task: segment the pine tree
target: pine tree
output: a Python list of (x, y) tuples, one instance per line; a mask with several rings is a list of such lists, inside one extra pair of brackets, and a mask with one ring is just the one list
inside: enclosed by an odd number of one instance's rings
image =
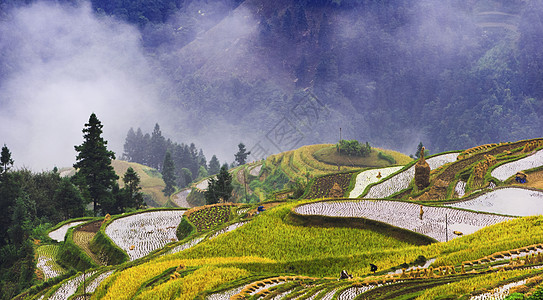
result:
[(22, 245), (25, 240), (30, 236), (32, 229), (35, 216), (35, 203), (26, 193), (22, 193), (22, 196), (16, 199), (11, 220), (11, 225), (8, 229), (8, 234), (10, 238), (10, 242), (16, 246)]
[(191, 171), (187, 168), (182, 168), (181, 171), (180, 181), (182, 187), (187, 187), (193, 180), (193, 175)]
[(248, 156), (252, 152), (246, 152), (245, 144), (241, 143), (238, 146), (238, 151), (235, 155), (235, 161), (239, 164), (237, 165), (242, 165), (246, 163), (246, 160)]
[(14, 162), (12, 158), (11, 157), (11, 153), (7, 146), (4, 143), (4, 146), (2, 147), (0, 159), (2, 169), (0, 174), (4, 174), (5, 173), (10, 169)]
[(149, 166), (153, 167), (160, 171), (163, 167), (162, 162), (163, 164), (162, 158), (163, 160), (166, 150), (166, 141), (161, 132), (160, 127), (158, 123), (156, 123), (153, 131), (151, 135), (150, 145), (150, 159)]
[(125, 173), (123, 177), (124, 186), (122, 190), (122, 195), (123, 193), (125, 199), (124, 206), (120, 209), (124, 211), (124, 207), (143, 208), (145, 204), (141, 191), (140, 182), (140, 178), (138, 174), (134, 170), (132, 167), (129, 167)]
[(122, 157), (125, 160), (131, 162), (133, 161), (134, 154), (136, 147), (136, 135), (132, 126), (129, 130), (125, 139), (125, 142), (123, 147), (124, 151)]
[(228, 172), (228, 168), (224, 165), (222, 166), (216, 178), (214, 177), (209, 179), (209, 183), (208, 188), (204, 193), (206, 204), (213, 204), (221, 202), (228, 202), (231, 198), (233, 189), (232, 182), (232, 175)]
[(208, 167), (207, 164), (207, 160), (204, 154), (202, 149), (200, 149), (198, 153), (198, 161), (199, 167), (204, 167), (207, 172)]
[(415, 152), (414, 157), (418, 158), (416, 159), (420, 158), (420, 154), (423, 147), (423, 143), (421, 142), (420, 142), (417, 147), (416, 154)]
[(198, 151), (194, 143), (191, 143), (188, 149), (189, 149), (190, 160), (187, 166), (191, 172), (193, 176), (193, 180), (197, 178), (199, 169)]
[(54, 201), (58, 206), (62, 212), (63, 219), (66, 220), (71, 218), (80, 217), (84, 216), (85, 208), (85, 204), (81, 194), (73, 184), (68, 178), (63, 178), (53, 197)]
[(136, 132), (135, 139), (135, 143), (136, 143), (133, 156), (132, 161), (135, 162), (142, 164), (145, 164), (145, 161), (147, 153), (147, 146), (145, 138), (141, 128), (138, 128)]
[(208, 177), (208, 171), (202, 166), (200, 166), (198, 176), (198, 178), (204, 178)]
[(113, 186), (118, 178), (111, 164), (111, 160), (116, 158), (114, 152), (107, 150), (107, 142), (101, 136), (103, 126), (94, 113), (92, 113), (83, 130), (84, 136), (84, 140), (83, 144), (74, 147), (78, 154), (76, 158), (76, 162), (73, 166), (78, 170), (78, 176), (83, 180), (79, 180), (80, 188), (87, 191), (93, 206), (94, 216), (98, 213), (101, 203), (112, 197), (111, 190)]
[(162, 172), (162, 176), (164, 181), (166, 185), (164, 189), (163, 190), (165, 196), (170, 196), (175, 190), (175, 183), (176, 179), (175, 172), (175, 166), (171, 155), (169, 151), (167, 151), (165, 156), (164, 159)]
[(209, 167), (208, 174), (210, 175), (214, 175), (218, 173), (219, 173), (221, 166), (219, 161), (216, 156), (217, 155), (213, 155), (209, 163)]

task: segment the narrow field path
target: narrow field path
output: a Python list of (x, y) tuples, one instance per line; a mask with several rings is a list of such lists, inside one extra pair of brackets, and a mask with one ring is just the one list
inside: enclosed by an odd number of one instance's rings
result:
[(180, 207), (185, 208), (192, 208), (192, 205), (189, 204), (187, 200), (187, 198), (190, 193), (192, 189), (191, 188), (187, 188), (187, 189), (182, 190), (176, 194), (172, 196), (172, 201), (177, 205)]

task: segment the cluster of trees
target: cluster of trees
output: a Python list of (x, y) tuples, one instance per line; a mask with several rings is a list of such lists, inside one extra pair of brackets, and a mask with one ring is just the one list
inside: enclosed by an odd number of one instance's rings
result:
[(342, 139), (336, 144), (336, 148), (339, 153), (352, 156), (357, 156), (366, 157), (370, 155), (371, 151), (371, 147), (369, 143), (367, 141), (364, 145), (359, 142), (360, 141), (354, 140), (344, 140)]
[[(165, 182), (166, 186), (163, 192), (168, 196), (175, 192), (175, 186), (182, 188), (189, 186), (194, 181), (213, 175), (218, 174), (221, 169), (221, 164), (214, 154), (208, 164), (202, 149), (197, 149), (194, 143), (187, 144), (174, 142), (170, 139), (166, 139), (162, 134), (160, 129), (160, 125), (156, 123), (153, 132), (144, 134), (139, 127), (135, 132), (133, 128), (129, 129), (124, 145), (124, 152), (122, 158), (127, 161), (139, 163), (147, 166), (155, 168), (160, 171)], [(243, 143), (238, 144), (238, 151), (234, 156), (234, 162), (230, 165), (224, 162), (223, 166), (228, 170), (228, 167), (245, 164), (247, 159), (250, 154)]]
[[(107, 142), (101, 137), (102, 126), (96, 115), (92, 114), (83, 130), (84, 142), (75, 148), (78, 153), (74, 166), (78, 172), (72, 178), (62, 177), (56, 168), (49, 172), (35, 173), (28, 170), (12, 170), (14, 160), (8, 147), (3, 145), (0, 157), (0, 229), (0, 288), (2, 292), (0, 299), (11, 299), (23, 290), (35, 283), (35, 264), (33, 240), (48, 240), (47, 231), (52, 225), (71, 218), (108, 213), (114, 214), (121, 213), (130, 208), (141, 208), (145, 205), (139, 185), (140, 180), (138, 174), (130, 167), (123, 176), (124, 187), (120, 188), (117, 182), (118, 178), (111, 166), (111, 160), (116, 156), (106, 148)], [(93, 203), (93, 213), (86, 209), (88, 203)]]
[[(32, 239), (42, 239), (48, 227), (52, 224), (60, 221), (66, 217), (79, 216), (83, 210), (82, 206), (73, 205), (72, 201), (82, 198), (71, 182), (66, 179), (61, 179), (57, 172), (51, 172), (35, 174), (27, 170), (10, 170), (14, 162), (8, 147), (4, 144), (1, 154), (0, 185), (0, 232), (0, 291), (1, 289), (0, 299), (11, 299), (23, 290), (29, 287), (35, 282), (34, 277), (35, 263)], [(70, 191), (74, 191), (73, 199), (65, 196)]]
[(84, 136), (84, 142), (74, 148), (78, 153), (74, 167), (78, 171), (72, 179), (86, 199), (93, 204), (93, 209), (94, 215), (108, 213), (113, 214), (122, 213), (128, 208), (143, 208), (145, 205), (142, 194), (139, 187), (140, 179), (136, 172), (130, 167), (123, 176), (124, 187), (120, 189), (117, 182), (118, 178), (111, 164), (111, 160), (115, 158), (115, 154), (107, 149), (107, 143), (101, 135), (103, 126), (94, 113), (92, 113), (83, 130)]
[(422, 142), (419, 142), (416, 152), (413, 154), (409, 156), (414, 159), (419, 159), (421, 155), (422, 150), (424, 149), (424, 153), (423, 151), (424, 157), (428, 157), (430, 154), (429, 150), (425, 148)]
[[(163, 136), (158, 123), (156, 123), (153, 132), (144, 134), (139, 127), (135, 132), (133, 128), (129, 129), (124, 145), (124, 151), (122, 159), (132, 162), (136, 162), (156, 169), (163, 174), (163, 178), (167, 185), (171, 184), (172, 186), (185, 187), (195, 180), (219, 173), (221, 165), (218, 159), (214, 154), (208, 164), (202, 149), (197, 149), (194, 143), (186, 144), (179, 144), (168, 139)], [(166, 194), (169, 195), (173, 191), (168, 185)]]
[[(316, 143), (330, 137), (328, 128), (337, 128), (345, 118), (351, 121), (345, 132), (356, 139), (398, 148), (411, 142), (414, 136), (424, 136), (433, 152), (466, 148), (486, 143), (537, 137), (542, 124), (543, 106), (543, 70), (541, 66), (543, 26), (539, 20), (543, 17), (543, 5), (537, 1), (504, 1), (496, 0), (484, 7), (481, 1), (466, 2), (450, 1), (420, 4), (402, 1), (334, 1), (341, 5), (330, 5), (329, 1), (297, 1), (266, 10), (255, 16), (259, 21), (259, 36), (252, 48), (264, 65), (283, 67), (281, 74), (289, 74), (300, 90), (309, 87), (332, 112), (326, 124), (312, 125), (312, 130), (304, 130), (305, 143)], [(271, 121), (281, 119), (287, 109), (297, 104), (296, 96), (279, 87), (271, 72), (267, 80), (255, 81), (249, 79), (213, 77), (211, 81), (186, 73), (177, 91), (193, 115), (221, 115), (225, 122), (266, 132)], [(518, 15), (503, 27), (486, 28), (478, 23), (476, 11), (494, 10)], [(167, 73), (176, 74), (181, 68), (164, 66)], [(425, 9), (429, 17), (418, 18)], [(256, 128), (253, 124), (267, 124)]]
[(232, 195), (233, 188), (232, 183), (232, 175), (228, 171), (227, 165), (223, 165), (220, 170), (218, 175), (210, 178), (208, 188), (204, 193), (205, 200), (207, 205), (227, 202), (231, 199)]

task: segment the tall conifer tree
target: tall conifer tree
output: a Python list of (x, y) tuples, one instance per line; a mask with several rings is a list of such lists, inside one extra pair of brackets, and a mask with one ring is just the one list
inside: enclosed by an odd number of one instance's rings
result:
[(163, 191), (165, 196), (170, 196), (175, 190), (175, 183), (176, 179), (175, 172), (175, 166), (173, 160), (169, 151), (167, 151), (164, 159), (162, 173), (163, 179), (166, 185)]
[(209, 166), (208, 175), (214, 175), (218, 173), (219, 173), (221, 166), (219, 161), (215, 154), (213, 155), (209, 163)]
[(227, 202), (231, 200), (233, 188), (232, 183), (232, 175), (228, 171), (227, 165), (223, 165), (220, 170), (218, 175), (209, 179), (209, 183), (207, 191), (203, 192), (206, 200), (206, 204), (213, 204), (221, 202)]
[(118, 177), (115, 173), (110, 161), (115, 158), (115, 154), (107, 149), (107, 142), (101, 136), (103, 126), (94, 113), (92, 113), (87, 124), (83, 130), (84, 136), (84, 140), (83, 144), (74, 147), (78, 154), (76, 158), (76, 162), (73, 166), (78, 170), (78, 176), (82, 179), (77, 182), (83, 190), (87, 190), (90, 198), (94, 206), (94, 215), (96, 215), (101, 203), (112, 197), (111, 190)]

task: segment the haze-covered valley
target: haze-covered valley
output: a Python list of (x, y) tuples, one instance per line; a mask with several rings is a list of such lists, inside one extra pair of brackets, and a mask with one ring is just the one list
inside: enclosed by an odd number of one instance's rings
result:
[(157, 122), (166, 136), (177, 142), (194, 143), (203, 148), (208, 157), (215, 153), (222, 161), (231, 161), (237, 144), (242, 140), (257, 159), (306, 144), (338, 141), (340, 127), (344, 138), (356, 139), (411, 154), (421, 140), (432, 153), (450, 149), (463, 149), (480, 144), (536, 137), (540, 130), (542, 79), (540, 38), (543, 32), (539, 17), (542, 11), (539, 1), (423, 1), (382, 3), (378, 1), (174, 1), (122, 3), (121, 1), (4, 1), (1, 6), (0, 47), (0, 135), (16, 156), (15, 165), (39, 170), (72, 165), (75, 155), (73, 146), (81, 142), (81, 127), (93, 111), (104, 122), (104, 136), (119, 158), (129, 127), (150, 131)]

